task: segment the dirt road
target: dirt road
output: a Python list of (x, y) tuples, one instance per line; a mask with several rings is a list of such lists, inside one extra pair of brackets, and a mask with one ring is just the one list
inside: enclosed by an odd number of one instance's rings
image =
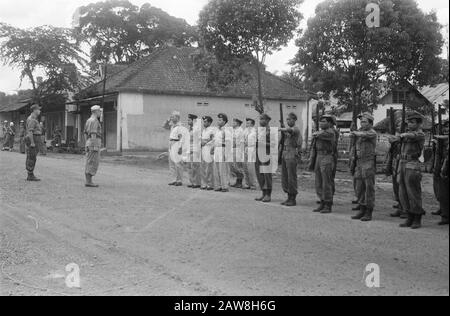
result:
[[(389, 185), (379, 184), (377, 213), (372, 224), (350, 221), (351, 185), (345, 178), (339, 182), (335, 213), (327, 216), (314, 214), (310, 211), (315, 205), (311, 176), (304, 174), (301, 179), (302, 191), (297, 208), (285, 208), (279, 205), (284, 195), (277, 189), (272, 203), (267, 205), (254, 202), (255, 192), (234, 191), (228, 194), (205, 192), (167, 186), (167, 172), (163, 164), (148, 164), (154, 167), (111, 163), (103, 163), (96, 181), (102, 186), (98, 189), (88, 189), (83, 186), (83, 157), (39, 157), (36, 174), (44, 180), (40, 183), (27, 183), (24, 179), (24, 155), (1, 152), (0, 157), (0, 233), (1, 295), (278, 295), (449, 295), (449, 227), (436, 227), (437, 218), (428, 217), (422, 230), (398, 229), (399, 221), (387, 217), (392, 204)], [(364, 270), (369, 263), (379, 264), (381, 271), (381, 288), (369, 290), (364, 281)], [(74, 262), (80, 267), (81, 289), (70, 289), (65, 286), (66, 266)]]

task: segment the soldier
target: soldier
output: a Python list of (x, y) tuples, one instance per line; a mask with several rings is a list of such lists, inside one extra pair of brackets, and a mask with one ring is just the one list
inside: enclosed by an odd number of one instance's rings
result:
[(407, 214), (404, 212), (400, 202), (398, 177), (399, 175), (399, 167), (401, 152), (401, 142), (398, 136), (401, 134), (402, 122), (401, 116), (401, 112), (396, 112), (395, 129), (396, 127), (396, 135), (388, 138), (388, 140), (391, 146), (389, 153), (389, 162), (387, 168), (387, 175), (392, 177), (394, 198), (397, 203), (394, 207), (397, 210), (389, 216), (394, 217), (406, 218)]
[(188, 188), (198, 189), (201, 188), (201, 176), (200, 169), (201, 165), (200, 160), (201, 148), (196, 148), (200, 145), (200, 141), (197, 142), (193, 139), (200, 136), (200, 130), (197, 130), (195, 123), (199, 116), (192, 114), (188, 114), (188, 124), (190, 136), (190, 147), (189, 158), (187, 162), (187, 166), (190, 184)]
[[(355, 196), (355, 200), (352, 201), (352, 205), (353, 204), (358, 206), (352, 210), (360, 210), (359, 202), (357, 199), (357, 192), (355, 178), (354, 176), (356, 168), (356, 160), (355, 158), (356, 154), (356, 150), (355, 137), (351, 135), (350, 136), (350, 142), (349, 151), (350, 157), (349, 161), (351, 176), (352, 174), (353, 184), (353, 188)], [(357, 130), (357, 126), (356, 122), (352, 122), (350, 130), (355, 131)]]
[(442, 215), (441, 213), (442, 218), (441, 222), (438, 224), (442, 226), (445, 225), (449, 225), (449, 197), (448, 193), (449, 189), (449, 146), (447, 146), (445, 153), (446, 159), (445, 157), (441, 171), (441, 175), (440, 175), (443, 180), (443, 191), (441, 203)]
[(315, 172), (316, 192), (321, 203), (319, 207), (313, 211), (317, 213), (328, 214), (332, 212), (333, 200), (333, 181), (334, 159), (333, 153), (334, 151), (336, 138), (335, 133), (332, 128), (333, 121), (332, 117), (328, 115), (323, 115), (320, 120), (320, 131), (313, 134), (313, 148), (314, 154), (309, 169)]
[(47, 129), (46, 131), (47, 126), (46, 122), (46, 118), (43, 116), (42, 118), (41, 116), (40, 126), (41, 124), (42, 135), (40, 153), (44, 156), (48, 155), (47, 154), (46, 135)]
[(414, 229), (422, 228), (422, 217), (425, 213), (422, 206), (422, 192), (421, 185), (422, 177), (419, 158), (421, 157), (424, 148), (425, 140), (425, 135), (421, 129), (423, 118), (418, 112), (412, 112), (407, 114), (408, 128), (408, 132), (401, 134), (399, 138), (402, 140), (402, 148), (399, 172), (399, 193), (401, 204), (404, 209), (408, 214), (408, 218), (405, 223), (400, 225), (400, 227), (408, 227)]
[(244, 131), (242, 127), (243, 122), (238, 119), (233, 119), (233, 127), (234, 131), (233, 136), (234, 162), (230, 164), (231, 168), (230, 171), (232, 176), (236, 178), (236, 183), (230, 187), (241, 189), (243, 188), (244, 172), (244, 151), (243, 153), (244, 145)]
[(19, 149), (21, 154), (25, 154), (26, 152), (25, 140), (26, 132), (25, 122), (22, 119), (19, 124), (19, 133), (20, 143), (19, 141), (20, 146)]
[(340, 137), (340, 132), (337, 128), (337, 118), (334, 116), (332, 116), (333, 124), (332, 128), (335, 134), (336, 139), (335, 143), (333, 156), (334, 160), (333, 179), (333, 195), (335, 195), (336, 191), (336, 180), (337, 168), (339, 157), (339, 148), (338, 148)]
[(85, 187), (97, 188), (99, 186), (93, 183), (92, 179), (97, 173), (99, 166), (100, 158), (100, 154), (102, 135), (102, 127), (100, 121), (102, 111), (101, 107), (97, 105), (91, 108), (91, 117), (87, 121), (85, 127), (84, 132), (86, 139), (86, 159), (85, 174), (86, 180)]
[(27, 181), (37, 182), (41, 180), (34, 176), (34, 172), (39, 151), (39, 147), (41, 139), (42, 134), (41, 127), (39, 123), (38, 118), (41, 112), (41, 108), (38, 104), (33, 104), (30, 109), (32, 113), (28, 118), (26, 124), (26, 140), (25, 140), (27, 148), (26, 149), (26, 168), (28, 175)]
[(273, 186), (273, 177), (271, 172), (266, 171), (262, 170), (263, 167), (267, 167), (271, 165), (271, 161), (262, 161), (260, 155), (260, 150), (266, 150), (266, 154), (268, 157), (271, 151), (270, 132), (270, 128), (269, 124), (271, 120), (270, 116), (266, 114), (262, 114), (260, 117), (260, 125), (261, 129), (258, 129), (256, 139), (257, 139), (256, 148), (256, 160), (255, 165), (256, 173), (259, 185), (263, 193), (261, 197), (254, 200), (258, 201), (262, 201), (263, 203), (267, 203), (271, 202), (271, 198)]
[(288, 195), (288, 199), (281, 204), (288, 207), (297, 206), (296, 199), (298, 193), (298, 178), (297, 174), (298, 162), (300, 158), (301, 142), (301, 133), (299, 128), (295, 125), (298, 119), (295, 113), (290, 113), (287, 118), (287, 123), (288, 127), (279, 129), (285, 136), (285, 141), (282, 156), (282, 183), (283, 191)]
[(14, 144), (15, 138), (15, 127), (13, 122), (10, 122), (9, 125), (6, 130), (6, 137), (4, 141), (4, 145), (2, 149), (4, 151), (13, 151)]
[(443, 135), (435, 135), (433, 141), (435, 144), (434, 149), (435, 147), (433, 166), (433, 179), (436, 197), (439, 203), (440, 207), (438, 214), (443, 218), (439, 224), (440, 226), (448, 225), (449, 217), (449, 183), (448, 174), (446, 177), (445, 173), (446, 163), (448, 164), (448, 156), (449, 134), (449, 121), (447, 120), (442, 123), (442, 131)]
[(7, 123), (9, 122), (5, 121), (3, 121), (1, 126), (0, 133), (0, 141), (3, 145), (4, 140), (5, 140), (7, 128)]
[(232, 149), (232, 141), (233, 136), (229, 132), (228, 125), (228, 118), (226, 114), (218, 114), (218, 128), (216, 131), (214, 138), (214, 174), (215, 192), (222, 192), (226, 193), (229, 192), (230, 178), (230, 166), (232, 158), (227, 151), (228, 149)]
[(375, 204), (375, 188), (376, 166), (376, 156), (377, 134), (373, 127), (374, 117), (369, 113), (364, 113), (359, 118), (361, 122), (361, 130), (352, 132), (352, 136), (356, 138), (356, 162), (355, 179), (357, 195), (360, 206), (360, 210), (358, 214), (351, 219), (367, 222), (372, 220), (373, 212)]
[(255, 166), (256, 158), (256, 135), (255, 120), (250, 118), (246, 118), (246, 128), (244, 131), (245, 153), (244, 161), (244, 179), (245, 185), (243, 189), (256, 190), (256, 182), (257, 182)]
[(202, 186), (202, 190), (210, 191), (214, 190), (214, 160), (211, 152), (214, 148), (214, 142), (215, 128), (211, 126), (214, 120), (209, 116), (205, 116), (203, 119), (202, 144), (202, 161), (201, 170)]
[(164, 126), (165, 129), (170, 129), (169, 144), (169, 166), (171, 173), (173, 177), (173, 182), (169, 183), (169, 186), (182, 186), (183, 176), (183, 167), (181, 159), (182, 152), (182, 148), (181, 144), (183, 137), (182, 125), (180, 124), (181, 115), (178, 111), (174, 111), (171, 116), (166, 122)]

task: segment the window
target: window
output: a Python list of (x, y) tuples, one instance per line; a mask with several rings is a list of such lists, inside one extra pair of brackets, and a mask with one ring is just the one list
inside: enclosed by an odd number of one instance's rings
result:
[(206, 106), (204, 107), (209, 106), (209, 102), (197, 102), (197, 106), (199, 107)]

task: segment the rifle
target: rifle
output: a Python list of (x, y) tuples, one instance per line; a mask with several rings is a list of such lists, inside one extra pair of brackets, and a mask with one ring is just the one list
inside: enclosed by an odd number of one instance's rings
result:
[[(312, 140), (310, 152), (310, 161), (308, 169), (311, 171), (314, 171), (315, 169), (316, 162), (317, 158), (316, 143), (316, 138), (313, 138)], [(320, 119), (320, 115), (319, 102), (316, 107), (316, 123), (315, 121), (317, 131), (315, 132), (318, 132), (320, 128), (319, 129)]]
[[(279, 144), (279, 149), (278, 162), (280, 166), (282, 164), (283, 150), (284, 152), (285, 142), (285, 136), (284, 132), (282, 132)], [(283, 105), (284, 104), (280, 103), (280, 124), (281, 128), (285, 128), (284, 120)]]
[[(356, 146), (357, 139), (356, 137), (352, 135), (351, 137), (350, 150), (350, 171), (352, 175), (354, 175), (356, 170), (357, 159), (357, 155)], [(353, 132), (357, 131), (357, 123), (355, 119), (352, 123), (350, 130)]]
[[(436, 175), (440, 176), (440, 172), (442, 167), (441, 164), (442, 158), (444, 154), (443, 151), (443, 144), (442, 140), (439, 138), (437, 140), (436, 151), (436, 156), (437, 156), (435, 160), (438, 164), (437, 166), (439, 170), (436, 170), (435, 173)], [(443, 134), (442, 125), (442, 114), (441, 107), (439, 104), (438, 111), (438, 131), (437, 129), (438, 136), (441, 136)]]

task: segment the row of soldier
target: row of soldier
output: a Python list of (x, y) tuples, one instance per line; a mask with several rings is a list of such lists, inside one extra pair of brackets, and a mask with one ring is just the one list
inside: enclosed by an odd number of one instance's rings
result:
[[(2, 125), (2, 134), (0, 138), (0, 142), (2, 143), (2, 151), (14, 151), (15, 141), (16, 141), (15, 137), (18, 136), (19, 138), (19, 152), (26, 155), (26, 147), (25, 143), (26, 131), (26, 123), (23, 119), (19, 123), (18, 134), (16, 128), (14, 122), (9, 122), (5, 120)], [(41, 154), (45, 155), (47, 151), (46, 146), (45, 136), (42, 135), (39, 150)], [(39, 122), (43, 135), (45, 134), (45, 123), (43, 116)]]
[[(228, 124), (228, 116), (220, 113), (217, 117), (217, 127), (212, 127), (213, 118), (208, 116), (202, 117), (201, 148), (210, 147), (211, 153), (214, 157), (213, 161), (194, 162), (188, 158), (186, 163), (176, 160), (169, 154), (169, 162), (173, 180), (169, 185), (182, 187), (183, 171), (186, 167), (189, 174), (190, 188), (223, 192), (229, 192), (231, 174), (236, 178), (236, 183), (230, 187), (246, 189), (254, 189), (257, 181), (263, 195), (255, 200), (267, 203), (271, 201), (273, 186), (273, 172), (261, 171), (271, 163), (260, 158), (260, 148), (265, 148), (268, 155), (273, 147), (271, 136), (270, 118), (266, 113), (260, 116), (257, 129), (255, 120), (247, 118), (245, 128), (241, 127), (244, 123), (238, 119), (233, 119), (233, 147), (237, 149), (239, 138), (244, 140), (245, 163), (235, 161), (230, 162), (216, 155), (217, 149), (224, 147), (224, 134)], [(425, 134), (422, 129), (423, 116), (416, 112), (409, 112), (407, 116), (408, 130), (389, 138), (393, 147), (398, 146), (395, 158), (397, 162), (393, 175), (394, 192), (399, 203), (399, 211), (391, 216), (403, 216), (407, 221), (399, 226), (416, 229), (421, 228), (424, 211), (422, 203), (421, 170), (420, 158), (424, 149), (425, 141)], [(370, 113), (365, 113), (359, 116), (361, 128), (349, 134), (352, 140), (351, 153), (351, 173), (353, 177), (356, 200), (352, 202), (358, 205), (352, 210), (359, 211), (352, 219), (365, 222), (372, 221), (375, 204), (375, 188), (377, 169), (377, 134), (373, 127), (374, 119)], [(319, 129), (313, 136), (309, 170), (315, 173), (315, 183), (319, 206), (314, 212), (325, 214), (332, 213), (336, 190), (335, 181), (337, 168), (339, 132), (336, 128), (336, 120), (333, 116), (325, 115), (320, 118)], [(289, 198), (281, 204), (287, 206), (295, 206), (298, 193), (297, 173), (302, 144), (301, 132), (296, 125), (297, 116), (291, 112), (287, 119), (287, 127), (276, 130), (287, 139), (281, 150), (281, 166), (282, 188)], [(440, 225), (448, 225), (448, 195), (442, 192), (448, 192), (448, 145), (444, 154), (440, 156), (438, 165), (435, 158), (435, 186), (439, 188), (440, 214), (442, 218)], [(182, 141), (180, 113), (175, 111), (164, 127), (170, 130), (170, 150)], [(191, 141), (195, 121), (199, 118), (192, 114), (187, 117)], [(255, 160), (249, 159), (249, 152), (256, 153)], [(448, 136), (435, 136), (435, 139), (448, 140)], [(261, 134), (261, 128), (267, 132)], [(251, 151), (252, 145), (257, 148)], [(190, 155), (194, 154), (191, 147)], [(221, 149), (219, 155), (224, 155)]]

